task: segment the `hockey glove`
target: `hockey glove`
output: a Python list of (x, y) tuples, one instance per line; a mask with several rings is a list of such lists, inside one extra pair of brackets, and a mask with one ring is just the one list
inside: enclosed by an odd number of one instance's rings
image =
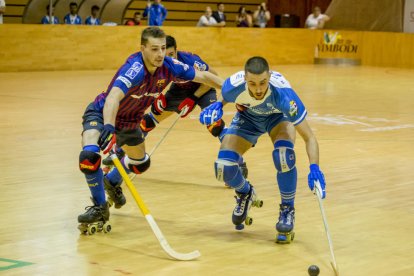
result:
[(314, 192), (316, 195), (316, 190), (318, 190), (321, 197), (323, 200), (326, 196), (325, 186), (326, 186), (324, 175), (317, 164), (311, 164), (310, 167), (310, 172), (308, 176), (308, 183), (310, 190)]
[(216, 102), (212, 104), (203, 109), (200, 115), (199, 119), (200, 123), (206, 125), (210, 125), (219, 120), (223, 115), (223, 106), (222, 102)]
[(105, 154), (109, 152), (112, 147), (115, 143), (115, 139), (111, 139), (114, 137), (115, 128), (113, 125), (109, 124), (105, 124), (101, 133), (100, 134), (98, 141), (98, 144), (100, 148)]
[(151, 112), (156, 115), (160, 115), (164, 110), (166, 106), (166, 101), (165, 96), (161, 93), (154, 101), (151, 107)]
[(178, 111), (180, 112), (181, 118), (183, 118), (187, 116), (193, 110), (199, 98), (192, 94), (193, 95), (191, 95), (183, 100), (178, 107)]

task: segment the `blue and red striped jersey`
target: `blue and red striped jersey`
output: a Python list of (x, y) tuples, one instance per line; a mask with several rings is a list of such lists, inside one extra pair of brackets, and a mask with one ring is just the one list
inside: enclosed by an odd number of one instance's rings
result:
[(141, 52), (137, 52), (129, 57), (125, 63), (117, 72), (108, 86), (107, 91), (97, 96), (94, 102), (95, 108), (102, 111), (105, 103), (106, 97), (113, 87), (118, 87), (125, 93), (125, 97), (121, 100), (118, 111), (115, 125), (116, 129), (133, 129), (138, 128), (141, 119), (145, 111), (153, 102), (170, 82), (190, 81), (194, 79), (195, 75), (195, 69), (191, 66), (169, 57), (165, 57), (163, 65), (157, 69), (153, 75), (150, 74), (145, 66)]

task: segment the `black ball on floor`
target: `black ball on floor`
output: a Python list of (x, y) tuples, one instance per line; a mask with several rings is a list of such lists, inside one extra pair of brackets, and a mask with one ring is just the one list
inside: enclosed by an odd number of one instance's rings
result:
[(312, 266), (309, 266), (308, 270), (308, 274), (311, 276), (318, 276), (320, 272), (319, 267), (315, 265), (310, 265)]

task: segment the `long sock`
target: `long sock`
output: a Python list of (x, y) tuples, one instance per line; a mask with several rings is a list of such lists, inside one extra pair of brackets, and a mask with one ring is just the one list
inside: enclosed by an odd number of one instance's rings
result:
[(288, 205), (292, 207), (294, 207), (295, 196), (297, 183), (297, 171), (296, 167), (285, 173), (278, 172), (277, 175), (277, 180), (281, 196), (281, 199), (282, 205)]
[[(106, 202), (104, 187), (103, 182), (103, 172), (101, 168), (100, 168), (95, 172), (91, 174), (85, 174), (86, 180), (92, 196), (96, 203), (96, 204), (101, 205), (105, 204)], [(100, 152), (99, 147), (95, 145), (91, 145), (83, 147), (83, 150), (88, 151), (90, 151), (98, 153)]]
[[(250, 184), (243, 176), (240, 169), (237, 165), (237, 171), (234, 177), (231, 179), (226, 180), (226, 184), (227, 184), (231, 187), (235, 188), (236, 192), (244, 194), (246, 194), (250, 192), (251, 185)], [(227, 160), (225, 161), (231, 162), (235, 164), (239, 164), (238, 163), (241, 158), (239, 154), (233, 151), (229, 150), (220, 150), (219, 152), (218, 159)]]

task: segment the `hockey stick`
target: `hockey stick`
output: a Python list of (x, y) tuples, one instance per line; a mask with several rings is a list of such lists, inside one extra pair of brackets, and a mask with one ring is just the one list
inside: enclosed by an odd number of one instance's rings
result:
[[(325, 213), (322, 200), (321, 195), (318, 189), (315, 188), (316, 192), (316, 196), (318, 200), (319, 205), (322, 216), (323, 221), (327, 238), (328, 240), (332, 260), (330, 263), (334, 271), (336, 276), (339, 276), (339, 272), (335, 257), (333, 248), (333, 244), (331, 238), (329, 229), (328, 224)], [(317, 180), (315, 184), (315, 185), (319, 184), (320, 187), (320, 184), (318, 180)]]
[(165, 238), (145, 204), (140, 196), (137, 191), (125, 170), (119, 160), (116, 154), (112, 154), (111, 157), (115, 166), (118, 170), (122, 177), (135, 200), (140, 210), (145, 217), (155, 235), (164, 251), (171, 257), (177, 260), (193, 260), (201, 256), (200, 252), (198, 250), (188, 253), (179, 253), (172, 249)]

